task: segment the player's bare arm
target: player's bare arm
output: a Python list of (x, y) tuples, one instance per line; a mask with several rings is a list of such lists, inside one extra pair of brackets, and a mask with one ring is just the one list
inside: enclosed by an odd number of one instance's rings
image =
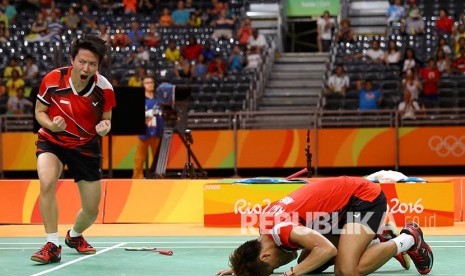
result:
[(304, 250), (306, 249), (311, 252), (305, 259), (293, 268), (293, 271), (288, 271), (286, 275), (300, 275), (312, 271), (316, 269), (327, 262), (327, 261), (336, 256), (337, 250), (335, 246), (327, 239), (322, 235), (316, 231), (306, 227), (302, 226), (297, 226), (291, 231), (290, 240), (295, 243), (300, 245)]
[(109, 132), (111, 129), (111, 114), (112, 116), (111, 110), (107, 112), (104, 112), (102, 116), (102, 120), (95, 126), (96, 131), (100, 136), (104, 136), (109, 133)]
[(234, 273), (232, 269), (224, 269), (226, 270), (219, 271), (216, 275), (220, 276), (227, 275), (234, 275)]
[(50, 118), (47, 112), (48, 110), (48, 106), (43, 104), (38, 99), (36, 102), (35, 114), (37, 120), (41, 126), (50, 130), (53, 132), (60, 132), (65, 130), (66, 128), (66, 123), (63, 117), (59, 116), (55, 116), (54, 118)]

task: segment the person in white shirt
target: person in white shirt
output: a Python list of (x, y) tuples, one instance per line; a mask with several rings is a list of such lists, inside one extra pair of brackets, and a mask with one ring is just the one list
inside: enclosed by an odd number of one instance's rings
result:
[(23, 77), (26, 84), (32, 86), (36, 84), (38, 79), (39, 71), (38, 65), (35, 63), (35, 59), (32, 55), (27, 55), (25, 59), (26, 63), (23, 67)]
[(401, 117), (402, 120), (409, 119), (415, 120), (416, 118), (416, 114), (419, 110), (420, 112), (420, 107), (417, 101), (412, 99), (411, 95), (408, 91), (404, 91), (403, 95), (404, 95), (403, 101), (399, 104), (398, 109), (400, 113)]
[(252, 31), (252, 37), (251, 35), (248, 41), (248, 43), (249, 47), (256, 46), (260, 51), (261, 53), (266, 48), (267, 44), (266, 38), (261, 34), (260, 34), (258, 29), (254, 28)]
[(327, 85), (327, 90), (328, 96), (333, 94), (337, 95), (344, 96), (346, 91), (349, 86), (350, 82), (349, 78), (345, 73), (343, 66), (343, 65), (340, 64), (336, 66), (335, 73), (329, 79)]
[(318, 48), (319, 52), (328, 52), (331, 46), (332, 36), (332, 30), (335, 26), (335, 19), (330, 17), (330, 13), (326, 10), (321, 17), (317, 20), (317, 31), (318, 35), (317, 40)]
[(261, 65), (262, 61), (259, 51), (259, 50), (256, 46), (252, 46), (250, 49), (249, 53), (247, 55), (247, 66), (244, 68), (252, 70), (257, 68)]
[(378, 40), (373, 40), (371, 44), (372, 48), (368, 49), (365, 54), (365, 56), (369, 58), (369, 60), (373, 63), (381, 63), (384, 61), (385, 53), (380, 47), (380, 44)]

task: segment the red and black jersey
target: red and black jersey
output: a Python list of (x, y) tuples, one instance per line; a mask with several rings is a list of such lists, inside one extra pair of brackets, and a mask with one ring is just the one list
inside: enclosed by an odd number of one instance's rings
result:
[(39, 131), (39, 139), (45, 139), (55, 144), (68, 148), (76, 148), (88, 143), (97, 135), (95, 127), (102, 119), (103, 113), (111, 110), (116, 104), (113, 88), (107, 79), (100, 74), (96, 73), (85, 88), (79, 93), (75, 90), (71, 81), (71, 72), (72, 66), (55, 69), (48, 73), (44, 78), (39, 89), (37, 98), (40, 102), (49, 107), (47, 113), (52, 120), (55, 116), (62, 116), (66, 122), (66, 127), (65, 131), (59, 132), (54, 132), (42, 127)]
[(381, 188), (377, 185), (363, 178), (342, 176), (315, 181), (301, 187), (285, 197), (269, 206), (263, 213), (261, 218), (261, 222), (266, 221), (261, 227), (261, 231), (266, 234), (275, 241), (277, 245), (289, 250), (294, 250), (299, 247), (290, 241), (290, 234), (293, 227), (300, 225), (306, 226), (311, 225), (313, 220), (317, 220), (323, 215), (329, 214), (330, 215), (337, 213), (340, 218), (349, 210), (354, 199), (370, 202), (372, 202), (381, 194)]

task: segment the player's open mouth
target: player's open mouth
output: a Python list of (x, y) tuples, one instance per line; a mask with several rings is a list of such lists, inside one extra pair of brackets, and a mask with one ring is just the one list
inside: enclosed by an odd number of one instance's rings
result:
[(85, 75), (80, 75), (81, 80), (85, 80), (89, 77)]

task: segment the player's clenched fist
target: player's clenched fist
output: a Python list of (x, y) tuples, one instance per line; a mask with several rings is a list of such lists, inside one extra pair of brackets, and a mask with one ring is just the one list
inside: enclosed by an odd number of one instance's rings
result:
[(52, 119), (52, 123), (50, 127), (50, 130), (53, 132), (60, 132), (65, 130), (66, 128), (66, 123), (63, 117), (59, 116), (57, 116)]
[(104, 136), (110, 131), (111, 127), (111, 121), (109, 120), (103, 120), (98, 124), (97, 124), (95, 128), (97, 133), (101, 136)]

